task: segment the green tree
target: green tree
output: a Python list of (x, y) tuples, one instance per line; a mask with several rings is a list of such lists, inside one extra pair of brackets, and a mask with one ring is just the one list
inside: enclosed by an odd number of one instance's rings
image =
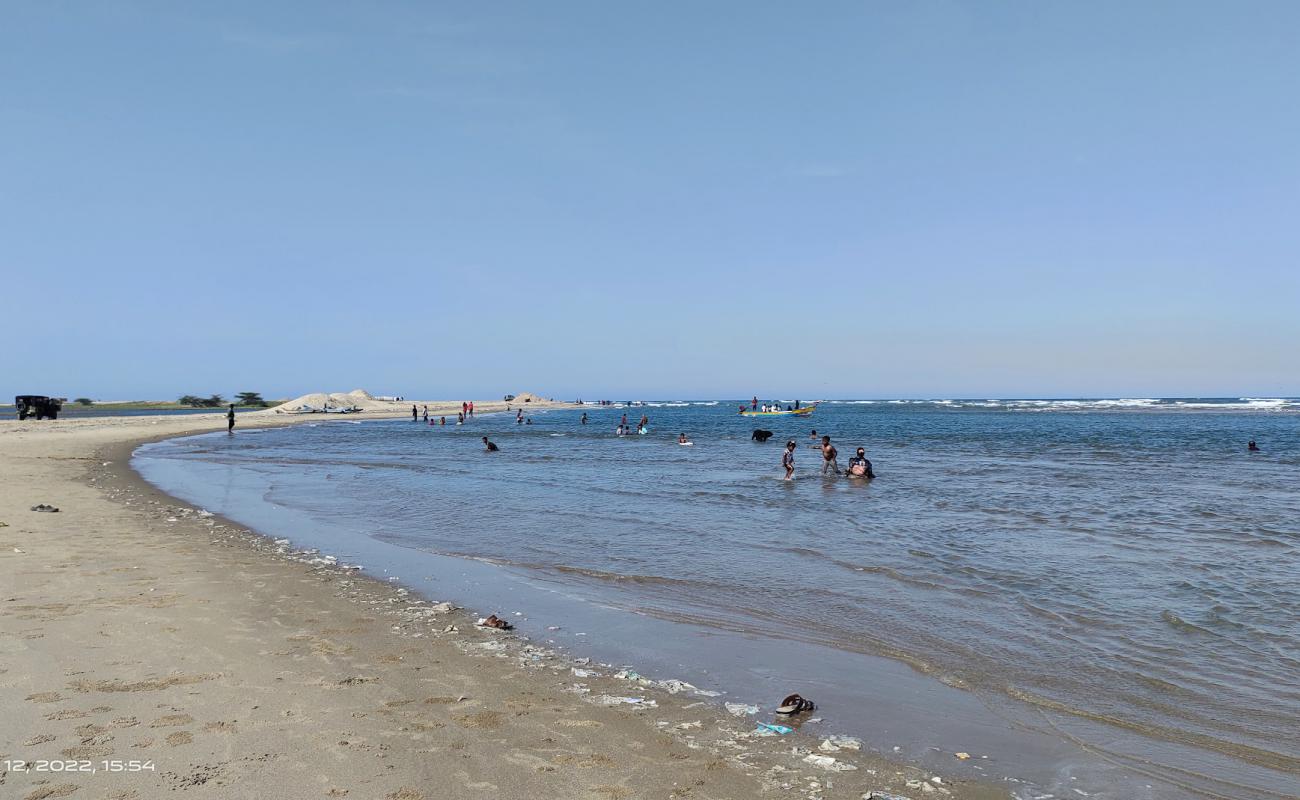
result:
[(265, 407), (267, 403), (258, 392), (241, 392), (237, 394), (237, 401), (239, 405), (253, 407)]
[(200, 397), (192, 395), (186, 395), (178, 398), (178, 404), (186, 406), (196, 408), (204, 407), (206, 401)]
[(74, 403), (81, 406), (92, 406), (94, 402), (93, 400), (89, 398), (82, 397), (74, 399)]
[(226, 402), (220, 394), (214, 394), (202, 401), (204, 406), (205, 407), (215, 408), (223, 406)]

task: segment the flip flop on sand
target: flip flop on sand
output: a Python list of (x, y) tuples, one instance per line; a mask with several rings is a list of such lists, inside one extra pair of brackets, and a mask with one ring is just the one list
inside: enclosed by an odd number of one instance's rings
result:
[(509, 630), (513, 628), (512, 624), (505, 620), (499, 618), (494, 614), (478, 622), (480, 626), (504, 630)]
[(776, 709), (776, 713), (786, 715), (790, 715), (813, 711), (816, 707), (812, 701), (802, 698), (798, 693), (787, 696)]

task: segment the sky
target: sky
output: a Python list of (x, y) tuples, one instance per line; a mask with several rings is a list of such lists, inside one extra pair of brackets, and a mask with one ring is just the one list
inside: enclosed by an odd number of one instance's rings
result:
[(118, 399), (258, 391), (268, 397), (353, 388), (423, 398), (492, 397), (527, 390), (559, 398), (1300, 396), (1300, 2), (1105, 2), (595, 2), (0, 2), (0, 40), (0, 396), (27, 393)]

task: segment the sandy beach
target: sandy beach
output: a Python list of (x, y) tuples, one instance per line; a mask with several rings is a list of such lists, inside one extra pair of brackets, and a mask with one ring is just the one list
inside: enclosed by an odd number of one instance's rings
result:
[[(470, 615), (275, 543), (273, 531), (253, 532), (155, 491), (129, 468), (130, 452), (142, 442), (224, 428), (222, 414), (103, 418), (0, 424), (0, 690), (0, 797), (155, 798), (182, 791), (213, 797), (506, 798), (712, 798), (789, 797), (860, 798), (874, 791), (908, 797), (1006, 797), (1007, 791), (926, 773), (847, 747), (825, 744), (813, 724), (786, 736), (755, 736), (755, 717), (734, 718), (717, 702), (671, 683), (624, 677), (507, 634), (475, 628)], [(295, 420), (263, 412), (240, 415), (238, 429), (291, 423)], [(59, 513), (33, 512), (38, 503), (59, 507)], [(485, 413), (505, 404), (475, 403)]]

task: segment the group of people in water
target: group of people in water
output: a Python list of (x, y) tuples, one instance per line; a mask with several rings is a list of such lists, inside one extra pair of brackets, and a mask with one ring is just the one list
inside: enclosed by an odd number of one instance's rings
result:
[[(822, 464), (821, 472), (823, 476), (828, 474), (870, 480), (875, 478), (872, 464), (865, 454), (865, 448), (858, 447), (855, 455), (849, 459), (847, 469), (841, 470), (838, 460), (838, 452), (832, 443), (830, 435), (823, 435), (820, 441), (808, 446), (821, 452)], [(782, 456), (782, 466), (785, 471), (784, 480), (793, 480), (797, 442), (791, 438), (787, 443)], [(810, 439), (817, 440), (817, 433), (814, 429), (810, 434)]]
[[(865, 448), (858, 447), (854, 456), (849, 459), (846, 468), (841, 469), (838, 459), (838, 450), (833, 444), (829, 435), (821, 435), (819, 442), (817, 432), (814, 428), (808, 437), (815, 442), (808, 447), (818, 450), (822, 460), (821, 474), (868, 480), (876, 478), (872, 463), (866, 456)], [(649, 417), (643, 414), (635, 427), (629, 424), (627, 415), (623, 413), (614, 435), (621, 437), (630, 435), (634, 432), (643, 435), (649, 432)], [(795, 468), (796, 440), (789, 439), (782, 454), (781, 465), (784, 470), (784, 481), (793, 480)], [(499, 447), (484, 435), (481, 440), (487, 453), (499, 452)], [(679, 445), (694, 445), (683, 431), (676, 440)], [(766, 435), (760, 437), (757, 430), (752, 440), (762, 442), (770, 437), (770, 432), (762, 431)], [(579, 420), (582, 425), (588, 424), (588, 416), (584, 411)], [(522, 424), (526, 422), (520, 410), (516, 416), (516, 422)], [(525, 424), (532, 424), (529, 417)]]

